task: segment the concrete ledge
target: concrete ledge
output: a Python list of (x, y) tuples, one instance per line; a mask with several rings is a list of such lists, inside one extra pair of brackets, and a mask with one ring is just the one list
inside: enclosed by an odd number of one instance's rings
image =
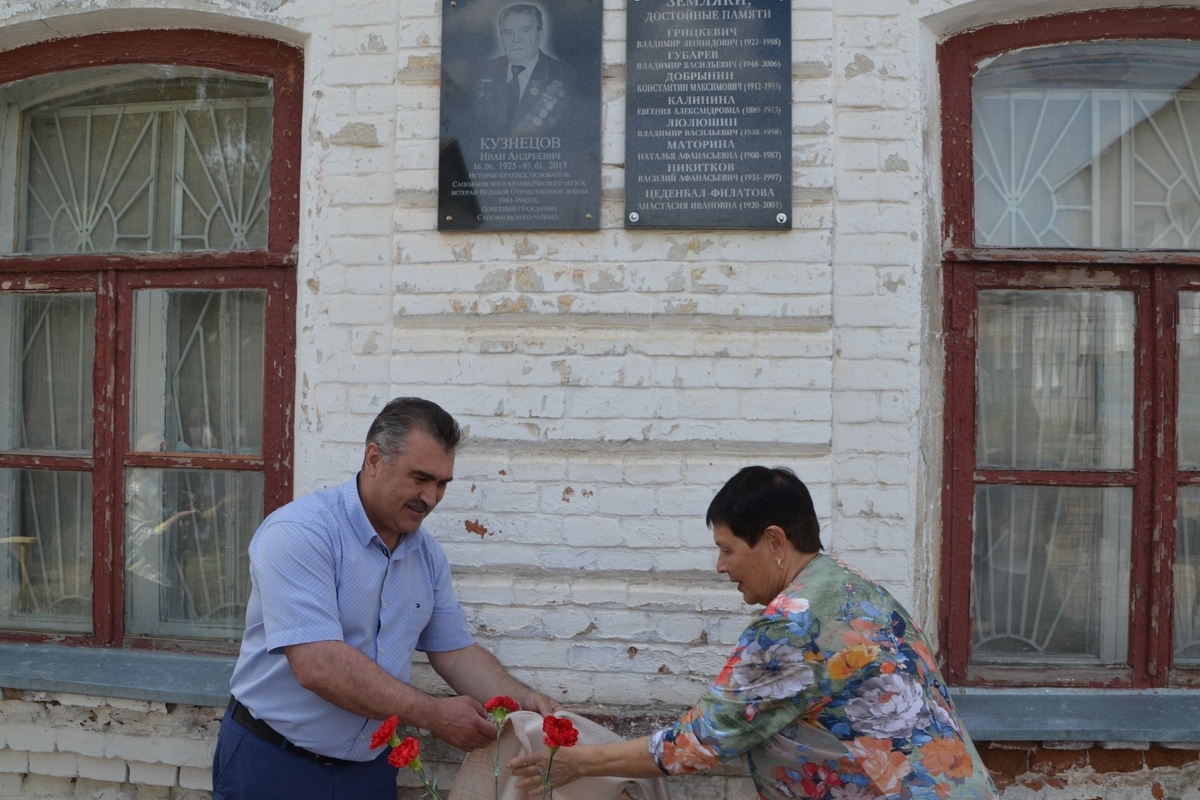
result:
[(235, 661), (235, 657), (47, 645), (4, 644), (0, 645), (0, 686), (13, 689), (58, 692), (149, 701), (223, 707), (229, 698), (228, 684)]
[[(1200, 690), (982, 689), (954, 689), (954, 699), (974, 741), (1200, 742)], [(214, 707), (223, 707), (228, 699), (228, 683), (235, 661), (234, 657), (42, 645), (0, 644), (0, 687)], [(598, 720), (628, 735), (641, 735), (683, 709), (650, 708), (593, 710)]]
[(956, 705), (973, 740), (977, 742), (990, 741), (1195, 742), (1200, 741), (1200, 690), (1178, 689), (1145, 690), (1053, 689), (996, 689), (967, 688), (952, 690)]

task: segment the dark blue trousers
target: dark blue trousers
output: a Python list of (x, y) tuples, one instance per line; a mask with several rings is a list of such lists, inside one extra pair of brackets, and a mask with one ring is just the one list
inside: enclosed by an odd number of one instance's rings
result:
[(227, 709), (221, 725), (213, 761), (213, 800), (395, 800), (397, 791), (397, 769), (387, 762), (387, 747), (374, 761), (340, 765), (319, 765), (301, 756), (270, 744), (232, 719)]

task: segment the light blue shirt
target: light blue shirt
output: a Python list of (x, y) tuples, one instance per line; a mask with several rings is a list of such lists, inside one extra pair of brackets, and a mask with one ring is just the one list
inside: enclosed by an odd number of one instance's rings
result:
[(327, 756), (363, 762), (379, 755), (369, 749), (369, 738), (380, 723), (341, 709), (300, 686), (282, 649), (289, 645), (340, 639), (366, 655), (391, 675), (406, 683), (410, 681), (412, 651), (451, 651), (474, 644), (463, 611), (454, 594), (448, 562), (441, 546), (424, 528), (405, 536), (390, 555), (365, 514), (354, 479), (339, 486), (307, 495), (273, 512), (260, 526), (249, 545), (252, 585), (240, 654), (231, 679), (231, 693), (253, 713), (294, 744)]

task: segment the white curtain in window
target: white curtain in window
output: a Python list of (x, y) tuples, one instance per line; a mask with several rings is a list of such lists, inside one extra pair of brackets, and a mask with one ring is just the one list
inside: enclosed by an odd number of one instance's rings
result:
[[(1131, 292), (1060, 290), (987, 290), (979, 293), (977, 387), (977, 465), (983, 468), (1040, 471), (1128, 469), (1133, 465), (1134, 308)], [(1126, 488), (1063, 488), (1047, 485), (983, 485), (976, 492), (973, 583), (974, 663), (995, 663), (1061, 660), (1118, 664), (1126, 661), (1133, 492)]]
[[(265, 293), (259, 290), (204, 291), (182, 290), (143, 290), (135, 293), (131, 446), (132, 450), (262, 455)], [(261, 473), (223, 470), (131, 469), (126, 471), (125, 498), (126, 631), (132, 634), (202, 638), (235, 638), (240, 634), (249, 587), (247, 552), (249, 540), (262, 516), (263, 486)]]
[[(95, 307), (92, 295), (64, 294), (56, 295), (0, 295), (0, 439), (0, 450), (91, 455)], [(86, 632), (91, 630), (92, 486), (90, 473), (55, 470), (1, 469), (0, 474), (0, 627), (15, 629), (48, 629), (66, 632)]]

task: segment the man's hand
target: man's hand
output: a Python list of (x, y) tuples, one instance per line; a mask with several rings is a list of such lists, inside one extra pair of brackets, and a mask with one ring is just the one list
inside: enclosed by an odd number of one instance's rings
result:
[(424, 724), (418, 723), (421, 727), (427, 727), (435, 736), (448, 744), (465, 751), (469, 751), (485, 747), (496, 740), (496, 727), (479, 702), (468, 696), (460, 695), (436, 701), (436, 718)]
[(385, 719), (394, 714), (404, 724), (427, 729), (440, 739), (455, 747), (468, 751), (485, 746), (495, 739), (495, 727), (479, 702), (466, 695), (440, 699), (424, 693), (392, 677), (359, 651), (340, 641), (323, 641), (286, 647), (285, 653), (300, 685), (332, 703), (353, 713), (371, 719)]
[(557, 701), (542, 693), (537, 692), (511, 676), (493, 655), (478, 644), (473, 644), (467, 647), (451, 651), (432, 651), (427, 654), (431, 666), (458, 694), (471, 696), (482, 702), (494, 696), (501, 695), (512, 697), (525, 710), (536, 711), (545, 715), (561, 710), (561, 706)]
[(512, 679), (489, 653), (477, 645), (454, 651), (428, 653), (431, 664), (460, 695), (448, 698), (434, 698), (390, 676), (362, 653), (340, 641), (322, 641), (285, 647), (285, 653), (300, 685), (341, 708), (371, 719), (385, 719), (395, 713), (404, 724), (427, 729), (446, 743), (466, 751), (482, 748), (495, 741), (496, 727), (480, 702), (496, 694), (511, 695), (523, 708), (549, 714), (562, 708), (557, 702)]
[(536, 711), (544, 716), (552, 714), (562, 710), (562, 705), (557, 701), (542, 693), (530, 691), (523, 695), (515, 698), (520, 706), (522, 710)]

